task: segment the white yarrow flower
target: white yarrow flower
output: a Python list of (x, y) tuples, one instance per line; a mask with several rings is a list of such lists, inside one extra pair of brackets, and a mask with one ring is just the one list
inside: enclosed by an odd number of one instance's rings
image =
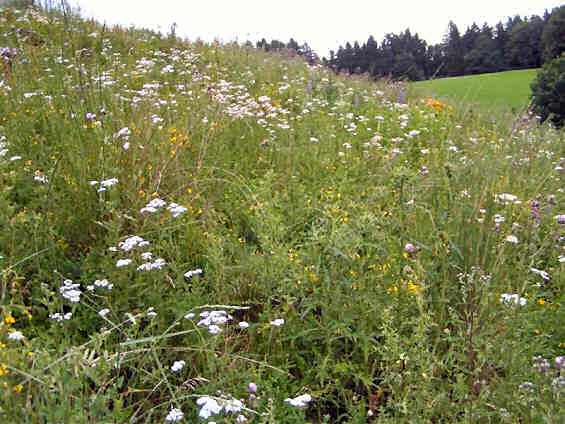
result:
[(517, 294), (512, 294), (503, 293), (500, 297), (501, 302), (509, 304), (511, 303), (518, 304), (521, 306), (523, 306), (527, 304), (527, 299), (521, 297)]
[(188, 210), (186, 207), (179, 205), (175, 203), (171, 203), (168, 207), (168, 210), (173, 213), (173, 217), (177, 217)]
[(222, 330), (219, 326), (215, 325), (211, 325), (207, 327), (210, 334), (215, 335), (216, 335), (222, 332)]
[(207, 419), (212, 415), (216, 415), (221, 412), (223, 407), (214, 399), (207, 396), (197, 398), (196, 404), (201, 407), (199, 414), (200, 418)]
[(186, 279), (190, 279), (195, 275), (199, 275), (203, 273), (203, 270), (198, 268), (199, 269), (191, 270), (187, 271), (184, 275), (184, 276)]
[(307, 394), (303, 394), (305, 395), (301, 395), (294, 398), (288, 398), (284, 401), (295, 407), (305, 407), (312, 400), (311, 395)]
[(24, 339), (24, 335), (19, 331), (13, 331), (13, 332), (9, 334), (8, 339), (14, 341), (21, 341)]
[(119, 268), (127, 266), (131, 264), (132, 262), (132, 260), (130, 259), (119, 259), (116, 263), (116, 267)]
[(244, 405), (243, 404), (240, 400), (234, 399), (229, 399), (231, 400), (227, 400), (223, 405), (223, 408), (226, 413), (236, 413), (241, 411)]
[(73, 280), (65, 279), (60, 288), (60, 293), (63, 298), (73, 303), (77, 303), (80, 301), (81, 291), (79, 290), (80, 284), (76, 284), (71, 281)]
[(537, 274), (543, 278), (545, 280), (550, 280), (551, 278), (549, 274), (546, 271), (531, 267), (531, 271)]
[(165, 418), (166, 423), (167, 422), (177, 422), (182, 420), (184, 416), (183, 412), (179, 409), (178, 408), (174, 408), (169, 411), (169, 412)]
[(174, 361), (173, 366), (172, 364), (171, 369), (173, 372), (177, 372), (183, 369), (186, 364), (187, 363), (183, 360), (179, 360), (181, 361)]

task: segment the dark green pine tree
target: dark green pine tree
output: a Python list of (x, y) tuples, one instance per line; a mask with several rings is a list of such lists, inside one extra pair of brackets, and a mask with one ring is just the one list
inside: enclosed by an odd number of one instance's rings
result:
[(476, 46), (476, 44), (480, 35), (481, 31), (477, 24), (473, 23), (470, 28), (468, 27), (465, 33), (461, 38), (463, 48), (463, 52), (464, 56), (471, 52)]
[(503, 24), (500, 21), (496, 26), (494, 32), (494, 39), (496, 47), (499, 53), (500, 62), (499, 65), (499, 70), (504, 70), (508, 69), (508, 63), (505, 52), (507, 51), (509, 40), (509, 36)]
[(565, 5), (554, 9), (546, 22), (542, 36), (542, 58), (545, 63), (556, 57), (560, 56), (565, 50)]
[(481, 30), (479, 35), (476, 41), (474, 49), (468, 54), (465, 57), (466, 74), (475, 74), (496, 72), (500, 70), (502, 61), (501, 54), (497, 47), (493, 34), (492, 28), (485, 24)]
[(379, 51), (379, 46), (372, 34), (364, 45), (364, 55), (366, 62), (366, 67), (367, 67), (366, 71), (370, 73), (372, 76), (376, 75), (376, 70)]
[(298, 43), (292, 38), (291, 37), (289, 41), (286, 45), (286, 47), (290, 49), (295, 49), (293, 50), (298, 51), (299, 47), (300, 47)]
[(426, 73), (427, 77), (432, 79), (446, 76), (446, 68), (445, 66), (446, 62), (445, 45), (440, 43), (441, 44), (432, 45), (428, 47), (426, 54), (426, 66), (427, 68)]
[(529, 19), (526, 19), (512, 27), (509, 33), (509, 39), (507, 53), (510, 65), (513, 69), (535, 68), (541, 66), (542, 61), (541, 58), (542, 37), (544, 22), (539, 16), (533, 16)]
[(446, 72), (448, 76), (456, 76), (463, 75), (465, 63), (464, 62), (464, 52), (461, 37), (458, 29), (456, 25), (453, 21), (449, 21), (447, 32), (445, 39), (446, 51)]
[(362, 68), (363, 68), (363, 64), (364, 60), (361, 47), (360, 46), (358, 41), (354, 41), (353, 52), (353, 59), (352, 57), (353, 67), (352, 72), (358, 74), (364, 72)]

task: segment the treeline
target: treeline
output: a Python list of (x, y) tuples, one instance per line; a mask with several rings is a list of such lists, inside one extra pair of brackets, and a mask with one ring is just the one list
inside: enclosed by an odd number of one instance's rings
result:
[(277, 51), (286, 52), (289, 54), (295, 54), (301, 56), (305, 59), (311, 64), (320, 61), (318, 56), (310, 47), (307, 43), (300, 45), (292, 38), (287, 43), (277, 40), (272, 40), (269, 44), (264, 37), (262, 40), (256, 43), (256, 48), (260, 49), (264, 49), (266, 51)]
[(499, 22), (494, 28), (486, 24), (480, 27), (474, 22), (462, 35), (454, 22), (450, 22), (443, 42), (435, 45), (429, 45), (416, 34), (412, 34), (408, 29), (399, 34), (387, 34), (379, 45), (372, 35), (362, 46), (357, 41), (352, 45), (348, 42), (344, 47), (340, 46), (337, 52), (331, 51), (329, 59), (324, 58), (325, 64), (337, 72), (358, 73), (367, 73), (375, 78), (384, 77), (399, 79), (419, 80), (439, 77), (475, 74), (539, 67), (547, 61), (560, 55), (565, 49), (565, 6), (553, 9), (551, 14), (546, 11), (543, 17), (537, 16), (508, 18), (506, 23)]

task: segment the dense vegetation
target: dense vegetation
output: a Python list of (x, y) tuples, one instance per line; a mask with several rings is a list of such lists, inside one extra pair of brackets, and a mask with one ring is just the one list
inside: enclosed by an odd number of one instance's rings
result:
[(356, 77), (337, 76), (329, 69), (247, 46), (193, 43), (149, 31), (106, 27), (79, 18), (69, 10), (5, 9), (0, 12), (2, 79), (0, 86), (0, 391), (0, 416), (7, 422), (92, 423), (185, 422), (324, 423), (405, 422), (561, 422), (564, 418), (565, 295), (564, 135), (528, 115), (501, 123), (449, 107), (436, 100), (409, 97), (398, 85)]
[(563, 55), (550, 61), (540, 70), (532, 84), (532, 88), (533, 110), (538, 113), (542, 120), (549, 119), (556, 127), (562, 127), (565, 123), (565, 53)]

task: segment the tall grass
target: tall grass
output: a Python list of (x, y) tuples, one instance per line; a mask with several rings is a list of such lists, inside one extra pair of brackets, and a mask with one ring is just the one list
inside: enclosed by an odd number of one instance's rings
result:
[(565, 347), (563, 296), (563, 133), (522, 118), (504, 126), (459, 114), (439, 103), (427, 104), (414, 97), (398, 104), (399, 86), (338, 77), (321, 67), (232, 44), (189, 43), (174, 36), (118, 27), (108, 28), (68, 12), (3, 9), (0, 19), (4, 47), (0, 107), (2, 145), (0, 163), (0, 270), (2, 417), (9, 422), (128, 422), (195, 421), (276, 423), (399, 422), (558, 422), (564, 418), (562, 360)]

